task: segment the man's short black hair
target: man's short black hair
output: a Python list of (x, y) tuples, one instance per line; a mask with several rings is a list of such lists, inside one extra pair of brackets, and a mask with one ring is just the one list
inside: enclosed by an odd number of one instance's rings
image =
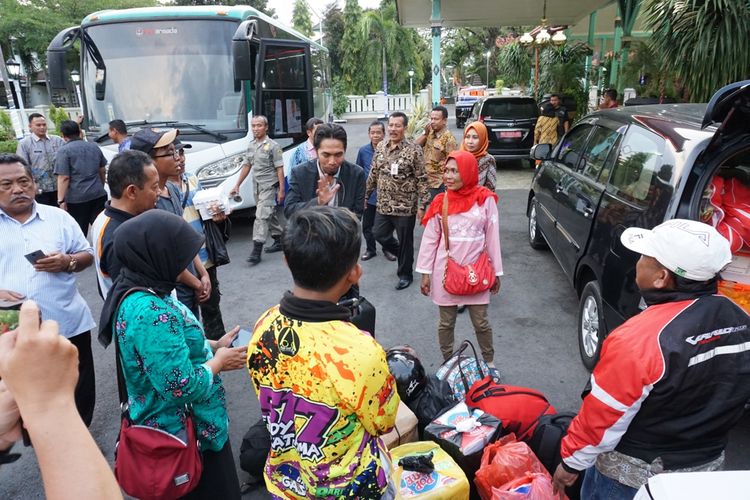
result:
[(315, 126), (320, 125), (325, 123), (322, 119), (316, 117), (312, 117), (306, 121), (306, 125), (305, 126), (307, 131), (314, 130)]
[(433, 106), (432, 111), (437, 111), (441, 112), (443, 119), (447, 119), (448, 117), (448, 111), (446, 107), (441, 105), (438, 105), (434, 107)]
[(33, 112), (35, 113), (31, 113), (28, 117), (28, 123), (31, 124), (34, 119), (39, 118), (44, 118), (46, 121), (46, 118), (41, 114), (37, 112)]
[(385, 132), (385, 125), (382, 121), (376, 120), (372, 122), (371, 122), (368, 127), (368, 134), (370, 130), (370, 129), (375, 126), (379, 127), (384, 134)]
[(29, 164), (20, 156), (15, 154), (7, 153), (0, 153), (0, 165), (13, 164), (18, 163), (22, 164), (27, 175), (33, 179), (33, 173), (31, 168)]
[(389, 119), (390, 121), (390, 118), (397, 118), (401, 117), (403, 120), (403, 124), (405, 128), (408, 124), (408, 118), (406, 114), (400, 111), (397, 111), (390, 114)]
[(61, 122), (60, 128), (60, 132), (64, 138), (69, 138), (80, 137), (80, 128), (77, 122), (70, 120), (65, 120)]
[(555, 98), (562, 100), (560, 95), (556, 93), (552, 93), (550, 96), (550, 99)]
[(295, 284), (300, 287), (308, 290), (323, 291), (329, 290), (345, 276), (357, 263), (361, 246), (361, 226), (356, 216), (349, 209), (326, 206), (315, 206), (297, 211), (289, 220), (282, 236), (282, 246), (286, 260)]
[(610, 100), (616, 101), (618, 96), (618, 94), (617, 90), (610, 88), (609, 88), (604, 91), (604, 95), (609, 96)]
[(127, 135), (127, 127), (124, 121), (120, 119), (116, 119), (109, 122), (109, 128), (110, 128), (123, 135)]
[(145, 168), (153, 164), (151, 157), (142, 151), (134, 150), (126, 150), (113, 158), (109, 165), (107, 175), (107, 181), (112, 197), (116, 199), (120, 199), (128, 185), (134, 185), (143, 190), (146, 180)]
[(316, 129), (313, 140), (314, 147), (317, 151), (324, 139), (333, 139), (340, 140), (343, 144), (345, 150), (347, 146), (347, 134), (345, 130), (341, 125), (335, 124), (323, 124)]

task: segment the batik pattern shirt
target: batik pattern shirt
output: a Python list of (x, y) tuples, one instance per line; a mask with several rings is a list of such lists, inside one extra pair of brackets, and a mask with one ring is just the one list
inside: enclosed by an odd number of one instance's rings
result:
[(248, 366), (254, 387), (259, 398), (261, 413), (271, 435), (271, 449), (264, 472), (266, 486), (271, 494), (279, 498), (380, 498), (387, 486), (390, 464), (389, 456), (379, 436), (389, 431), (394, 425), (399, 398), (382, 349), (371, 336), (345, 321), (304, 322), (287, 317), (275, 306), (267, 311), (256, 324), (248, 350)]
[(150, 293), (138, 291), (127, 296), (116, 313), (115, 328), (127, 390), (130, 416), (135, 424), (157, 428), (178, 436), (184, 429), (185, 405), (191, 405), (201, 450), (220, 451), (228, 439), (228, 421), (225, 393), (220, 376), (214, 376), (205, 363), (214, 356), (196, 317), (183, 304), (169, 296), (162, 298)]
[(402, 216), (410, 216), (415, 215), (418, 209), (426, 206), (429, 200), (429, 193), (422, 148), (412, 141), (404, 140), (392, 146), (387, 139), (379, 143), (376, 148), (366, 186), (366, 199), (377, 189), (377, 212), (383, 215)]
[(452, 132), (446, 127), (437, 132), (431, 129), (427, 137), (424, 147), (424, 158), (425, 168), (428, 178), (429, 187), (435, 189), (443, 185), (443, 176), (445, 168), (445, 162), (449, 154), (457, 148), (456, 140)]

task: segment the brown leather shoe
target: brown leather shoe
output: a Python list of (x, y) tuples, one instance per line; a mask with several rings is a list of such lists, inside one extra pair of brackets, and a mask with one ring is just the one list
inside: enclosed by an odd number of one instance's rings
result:
[(372, 251), (367, 251), (362, 255), (361, 259), (362, 261), (366, 261), (371, 259), (375, 257), (377, 255), (376, 252)]
[(388, 251), (384, 250), (383, 252), (384, 256), (387, 260), (392, 261), (392, 262), (397, 260), (397, 256)]

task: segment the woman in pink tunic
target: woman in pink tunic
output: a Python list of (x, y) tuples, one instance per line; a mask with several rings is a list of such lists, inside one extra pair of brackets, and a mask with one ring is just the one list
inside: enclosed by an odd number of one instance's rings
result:
[[(484, 360), (494, 369), (494, 353), (492, 333), (487, 312), (491, 294), (497, 294), (500, 288), (500, 277), (503, 273), (500, 246), (497, 195), (483, 186), (478, 186), (478, 165), (474, 155), (466, 151), (454, 151), (448, 157), (445, 168), (444, 181), (447, 191), (437, 195), (429, 207), (422, 221), (425, 228), (422, 238), (415, 271), (422, 274), (421, 290), (424, 295), (430, 296), (439, 309), (438, 339), (443, 357), (447, 359), (453, 353), (454, 333), (458, 305), (467, 305), (471, 319)], [(461, 265), (475, 262), (484, 248), (487, 251), (496, 275), (496, 281), (489, 290), (472, 295), (451, 295), (442, 286), (447, 258), (442, 232), (442, 208), (444, 195), (448, 197), (448, 222), (451, 256)]]

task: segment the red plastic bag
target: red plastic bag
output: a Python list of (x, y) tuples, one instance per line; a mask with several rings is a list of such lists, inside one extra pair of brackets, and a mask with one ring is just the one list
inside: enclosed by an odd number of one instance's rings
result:
[(527, 473), (524, 476), (508, 483), (499, 488), (492, 487), (492, 500), (556, 500), (560, 496), (554, 495), (552, 481), (549, 474)]
[(519, 478), (525, 477), (526, 473), (537, 473), (551, 479), (550, 475), (526, 443), (517, 441), (515, 434), (510, 433), (497, 441), (485, 447), (482, 457), (480, 468), (476, 473), (474, 480), (482, 500), (495, 500), (493, 490), (501, 487)]

